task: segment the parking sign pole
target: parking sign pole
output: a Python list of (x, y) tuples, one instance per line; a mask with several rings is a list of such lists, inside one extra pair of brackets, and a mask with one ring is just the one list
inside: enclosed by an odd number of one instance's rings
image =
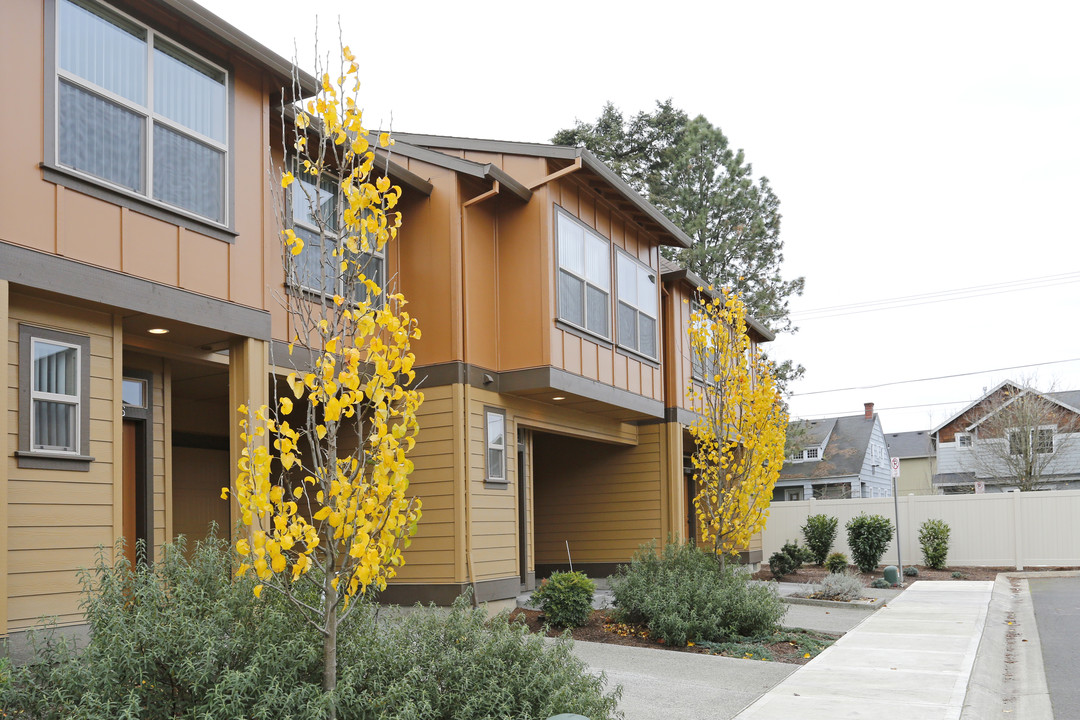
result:
[(898, 580), (900, 588), (904, 586), (904, 578), (901, 554), (901, 547), (898, 496), (898, 490), (897, 481), (899, 474), (900, 465), (898, 457), (891, 457), (891, 476), (893, 488), (895, 521), (895, 534), (898, 564), (898, 570), (899, 576)]

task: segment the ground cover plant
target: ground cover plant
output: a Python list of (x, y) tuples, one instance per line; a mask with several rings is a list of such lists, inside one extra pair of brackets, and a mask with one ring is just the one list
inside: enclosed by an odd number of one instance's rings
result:
[(362, 720), (467, 720), (515, 718), (543, 719), (566, 711), (597, 719), (616, 718), (617, 693), (604, 693), (602, 681), (589, 674), (564, 641), (547, 642), (504, 614), (491, 619), (463, 597), (450, 611), (417, 610), (396, 618), (379, 617), (371, 602), (357, 607), (355, 620), (339, 634), (338, 678), (332, 694), (323, 690), (323, 640), (310, 624), (297, 621), (290, 602), (278, 593), (266, 594), (259, 603), (249, 602), (255, 580), (234, 576), (236, 557), (228, 552), (226, 541), (213, 539), (199, 545), (188, 560), (178, 545), (167, 545), (159, 562), (131, 570), (123, 556), (101, 558), (96, 568), (83, 574), (86, 614), (91, 630), (89, 644), (78, 654), (47, 629), (35, 632), (35, 661), (22, 666), (0, 665), (0, 704), (9, 718), (23, 720), (170, 720), (181, 718), (213, 720), (289, 718), (311, 720), (327, 718), (331, 703), (341, 717)]
[(653, 543), (641, 546), (629, 565), (621, 566), (610, 581), (615, 603), (615, 616), (618, 621), (646, 627), (655, 638), (662, 638), (667, 644), (684, 645), (688, 643), (736, 641), (748, 637), (758, 637), (776, 632), (787, 609), (774, 586), (752, 582), (749, 573), (737, 566), (722, 565), (713, 554), (701, 550), (694, 545), (670, 542), (659, 555)]
[(829, 555), (836, 537), (838, 525), (838, 518), (819, 513), (808, 517), (806, 522), (801, 528), (806, 544), (813, 556), (813, 561), (819, 566), (824, 565)]
[(844, 553), (835, 552), (828, 556), (823, 564), (826, 569), (831, 573), (840, 573), (845, 571), (849, 563), (848, 558)]

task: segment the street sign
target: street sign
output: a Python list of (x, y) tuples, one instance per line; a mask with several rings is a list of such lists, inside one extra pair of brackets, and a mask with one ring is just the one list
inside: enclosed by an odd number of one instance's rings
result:
[(974, 488), (975, 494), (985, 494), (985, 481), (976, 481), (974, 484)]
[(898, 478), (900, 475), (900, 459), (897, 457), (890, 457), (891, 465), (891, 478)]

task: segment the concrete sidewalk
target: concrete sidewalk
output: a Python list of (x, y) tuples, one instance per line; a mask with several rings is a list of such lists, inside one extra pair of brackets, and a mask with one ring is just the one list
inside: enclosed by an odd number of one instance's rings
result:
[(979, 646), (994, 585), (990, 582), (958, 581), (954, 582), (916, 582), (884, 608), (871, 615), (824, 652), (784, 680), (737, 716), (738, 720), (813, 720), (818, 718), (932, 720), (957, 720), (961, 714), (972, 668)]

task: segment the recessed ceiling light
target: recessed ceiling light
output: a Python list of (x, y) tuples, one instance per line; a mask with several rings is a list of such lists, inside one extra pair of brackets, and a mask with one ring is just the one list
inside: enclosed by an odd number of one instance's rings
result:
[(565, 400), (565, 397), (563, 396), (558, 396), (551, 398), (555, 401), (558, 401)]
[(147, 331), (151, 334), (159, 335), (166, 334), (170, 332), (168, 329), (162, 328), (152, 328)]

